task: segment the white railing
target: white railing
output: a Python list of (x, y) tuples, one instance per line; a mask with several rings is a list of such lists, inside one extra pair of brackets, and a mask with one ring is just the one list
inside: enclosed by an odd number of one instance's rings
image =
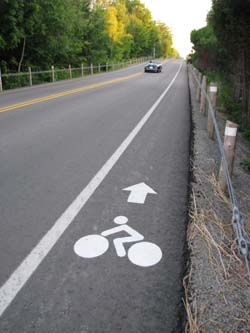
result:
[(83, 77), (85, 76), (92, 75), (105, 72), (113, 71), (130, 66), (130, 65), (142, 63), (150, 59), (149, 57), (143, 57), (141, 58), (133, 59), (118, 63), (110, 63), (86, 66), (85, 67), (82, 63), (80, 67), (73, 67), (72, 68), (70, 64), (67, 68), (56, 68), (52, 65), (49, 70), (33, 70), (29, 66), (28, 71), (22, 72), (5, 73), (1, 74), (1, 68), (0, 71), (0, 92), (4, 90), (15, 88), (19, 88), (27, 86), (34, 86), (32, 85), (70, 79)]

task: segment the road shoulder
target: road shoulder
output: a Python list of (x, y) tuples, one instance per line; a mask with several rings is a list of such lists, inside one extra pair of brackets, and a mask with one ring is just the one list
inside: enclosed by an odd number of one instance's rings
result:
[[(220, 158), (217, 142), (208, 139), (206, 127), (206, 118), (199, 111), (199, 106), (195, 98), (195, 86), (190, 71), (189, 78), (193, 124), (193, 178), (190, 203), (190, 222), (188, 230), (188, 243), (190, 255), (189, 270), (188, 274), (184, 280), (184, 284), (186, 291), (186, 308), (188, 316), (187, 332), (250, 332), (250, 284), (245, 266), (238, 254), (231, 223), (231, 207), (228, 198), (222, 194), (218, 186), (217, 180)], [(250, 147), (239, 137), (237, 148), (233, 180), (233, 184), (242, 212), (245, 216), (249, 234), (250, 215), (249, 211), (250, 203), (250, 176), (241, 166), (242, 157)], [(223, 116), (219, 114), (219, 128), (223, 131), (225, 120)]]

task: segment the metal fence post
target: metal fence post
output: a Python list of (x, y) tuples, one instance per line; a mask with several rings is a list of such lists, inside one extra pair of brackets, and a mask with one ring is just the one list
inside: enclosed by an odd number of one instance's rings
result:
[(70, 63), (69, 65), (69, 74), (71, 80), (72, 78), (72, 71)]
[(31, 67), (28, 67), (29, 73), (29, 83), (31, 87), (32, 85), (32, 76)]
[[(226, 121), (226, 124), (224, 138), (224, 149), (226, 160), (226, 161), (228, 165), (229, 176), (231, 177), (233, 170), (234, 159), (235, 153), (237, 135), (237, 131), (238, 125), (230, 121)], [(227, 189), (227, 181), (225, 173), (223, 166), (223, 160), (221, 163), (219, 175), (219, 181), (220, 187), (224, 193)]]
[(52, 64), (51, 68), (52, 76), (52, 82), (55, 82), (55, 74), (54, 67)]
[(0, 69), (0, 92), (2, 92), (3, 91), (2, 80), (1, 67)]
[(205, 91), (206, 93), (207, 85), (207, 79), (205, 75), (204, 75), (202, 79), (202, 84), (201, 97), (200, 108), (200, 112), (204, 114), (205, 116), (206, 110), (206, 96), (204, 92)]
[(81, 64), (81, 75), (83, 78), (84, 75), (83, 64)]
[(214, 126), (213, 119), (211, 113), (212, 112), (214, 112), (214, 115), (216, 115), (216, 102), (217, 88), (217, 84), (215, 83), (211, 83), (209, 89), (209, 98), (212, 106), (212, 110), (209, 110), (208, 115), (207, 127), (208, 133), (209, 138), (213, 139), (214, 137)]

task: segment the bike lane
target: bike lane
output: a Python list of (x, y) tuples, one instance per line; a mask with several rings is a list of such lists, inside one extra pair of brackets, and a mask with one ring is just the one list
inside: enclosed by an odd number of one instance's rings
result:
[[(182, 279), (185, 251), (185, 233), (187, 217), (187, 203), (188, 191), (190, 124), (189, 101), (185, 68), (183, 68), (178, 78), (156, 111), (90, 199), (69, 228), (21, 291), (3, 316), (1, 330), (8, 332), (143, 332), (178, 332), (183, 309), (182, 302)], [(98, 257), (94, 255), (83, 258), (74, 249), (78, 240), (88, 235), (102, 235), (106, 240), (106, 252)], [(143, 267), (142, 260), (134, 261), (127, 255), (134, 245), (143, 241), (155, 245), (161, 254), (156, 261)], [(144, 204), (128, 201), (130, 192), (124, 190), (132, 185), (144, 182), (156, 192), (146, 195)], [(113, 241), (130, 235), (123, 226), (129, 227), (144, 237), (139, 242), (123, 243), (125, 252), (120, 255)], [(111, 230), (119, 225), (124, 229), (113, 234)], [(148, 256), (141, 257), (147, 262)]]

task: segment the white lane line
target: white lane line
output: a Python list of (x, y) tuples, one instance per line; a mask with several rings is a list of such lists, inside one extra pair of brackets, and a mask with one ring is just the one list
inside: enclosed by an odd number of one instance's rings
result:
[(121, 156), (131, 143), (161, 102), (175, 81), (182, 67), (183, 62), (171, 82), (158, 99), (143, 117), (127, 137), (92, 179), (88, 184), (70, 205), (58, 219), (53, 226), (44, 236), (30, 253), (22, 262), (9, 278), (2, 286), (0, 290), (0, 316), (1, 316), (14, 299), (18, 293), (35, 271), (65, 231), (73, 221), (74, 219), (101, 183), (105, 178)]

